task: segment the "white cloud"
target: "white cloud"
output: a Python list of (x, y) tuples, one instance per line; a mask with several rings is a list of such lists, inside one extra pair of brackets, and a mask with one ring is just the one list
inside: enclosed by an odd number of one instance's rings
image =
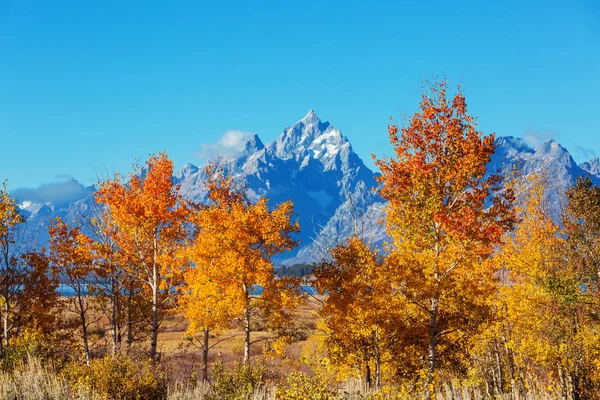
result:
[(574, 149), (574, 152), (577, 157), (584, 161), (588, 161), (592, 159), (597, 157), (597, 153), (593, 149), (584, 147), (582, 146), (576, 145)]
[(231, 157), (237, 155), (243, 151), (248, 140), (253, 134), (249, 132), (236, 130), (231, 130), (225, 132), (221, 138), (214, 144), (201, 143), (200, 150), (196, 155), (201, 159), (206, 160), (223, 157)]
[(529, 146), (536, 148), (541, 145), (545, 142), (551, 139), (557, 141), (558, 141), (558, 133), (549, 130), (539, 131), (535, 130), (529, 127), (524, 133), (522, 137)]
[(39, 204), (48, 203), (52, 203), (56, 205), (61, 205), (70, 203), (87, 197), (93, 190), (85, 187), (80, 183), (73, 179), (62, 182), (43, 184), (35, 188), (19, 188), (11, 191), (11, 195), (20, 203), (27, 201)]

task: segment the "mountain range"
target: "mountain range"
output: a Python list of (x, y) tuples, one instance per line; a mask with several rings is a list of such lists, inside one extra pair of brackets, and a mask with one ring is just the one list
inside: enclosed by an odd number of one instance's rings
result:
[[(276, 140), (264, 144), (257, 135), (248, 136), (241, 152), (219, 159), (220, 165), (236, 179), (246, 184), (251, 200), (267, 195), (272, 205), (292, 199), (302, 231), (298, 236), (300, 244), (294, 251), (286, 253), (276, 260), (281, 264), (309, 263), (321, 259), (325, 254), (325, 249), (355, 231), (376, 244), (386, 240), (385, 230), (379, 222), (383, 214), (385, 204), (375, 191), (377, 174), (365, 165), (341, 130), (320, 119), (311, 109), (304, 118), (283, 130)], [(490, 172), (501, 171), (505, 173), (517, 168), (526, 175), (532, 172), (544, 172), (551, 187), (550, 202), (553, 214), (558, 216), (564, 199), (563, 192), (580, 176), (589, 175), (600, 185), (600, 160), (596, 158), (578, 165), (565, 148), (555, 141), (549, 140), (536, 147), (531, 147), (521, 138), (503, 136), (496, 139), (497, 149), (488, 166)], [(89, 216), (94, 205), (94, 187), (85, 187), (74, 179), (60, 184), (43, 186), (36, 190), (19, 189), (12, 192), (28, 220), (28, 231), (37, 233), (37, 242), (40, 246), (48, 242), (47, 226), (52, 219), (58, 216), (67, 221)], [(204, 167), (186, 164), (176, 172), (173, 179), (179, 185), (182, 196), (190, 200), (204, 202), (208, 198), (204, 182)]]

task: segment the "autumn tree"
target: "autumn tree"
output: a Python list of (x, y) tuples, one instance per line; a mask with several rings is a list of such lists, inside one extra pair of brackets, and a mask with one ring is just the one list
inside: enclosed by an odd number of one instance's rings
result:
[(60, 314), (63, 310), (63, 305), (58, 291), (59, 283), (59, 277), (57, 271), (53, 269), (44, 248), (37, 250), (30, 250), (20, 255), (20, 259), (18, 263), (18, 278), (20, 290), (15, 298), (17, 307), (13, 307), (12, 328), (13, 334), (20, 335), (27, 328), (37, 331), (44, 335), (54, 333), (59, 324)]
[(583, 181), (567, 191), (567, 212), (563, 220), (564, 229), (552, 218), (547, 181), (544, 175), (531, 174), (511, 182), (516, 194), (516, 211), (520, 219), (513, 233), (505, 235), (505, 244), (494, 257), (494, 261), (501, 269), (499, 275), (501, 287), (493, 298), (496, 316), (489, 332), (489, 339), (492, 363), (491, 374), (496, 395), (509, 392), (518, 392), (524, 396), (531, 382), (543, 380), (552, 384), (563, 398), (581, 399), (598, 397), (598, 367), (595, 361), (600, 355), (597, 345), (600, 341), (597, 326), (598, 321), (592, 310), (595, 304), (592, 285), (589, 292), (581, 269), (582, 263), (592, 263), (593, 254), (585, 252), (578, 234), (583, 229), (584, 221), (575, 215), (583, 204), (586, 211), (578, 216), (594, 211), (593, 186), (588, 183), (589, 193)]
[(320, 263), (312, 270), (315, 276), (314, 287), (326, 297), (319, 315), (323, 318), (329, 332), (326, 342), (332, 360), (362, 367), (365, 385), (370, 388), (373, 375), (370, 367), (374, 366), (374, 386), (380, 386), (382, 360), (391, 357), (395, 350), (396, 338), (405, 327), (401, 316), (402, 304), (392, 294), (392, 285), (388, 279), (384, 259), (377, 250), (371, 249), (368, 243), (353, 235), (346, 242), (331, 249), (331, 260)]
[(251, 333), (253, 320), (263, 320), (269, 329), (281, 336), (291, 325), (291, 313), (297, 301), (298, 288), (295, 278), (275, 278), (272, 257), (284, 251), (292, 249), (297, 244), (292, 235), (300, 230), (298, 224), (292, 220), (293, 204), (288, 201), (270, 209), (266, 197), (253, 204), (247, 197), (245, 187), (235, 187), (233, 179), (211, 165), (207, 169), (207, 186), (210, 204), (201, 208), (190, 217), (197, 230), (194, 239), (187, 251), (187, 257), (193, 266), (186, 275), (187, 293), (182, 304), (186, 316), (190, 321), (189, 335), (208, 328), (213, 329), (226, 326), (228, 322), (238, 322), (244, 330), (244, 362), (249, 363), (251, 345), (261, 339), (252, 340)]
[(512, 192), (502, 190), (502, 176), (486, 174), (486, 166), (495, 150), (494, 135), (485, 136), (477, 130), (475, 118), (468, 114), (465, 97), (460, 91), (449, 101), (446, 96), (448, 83), (442, 82), (436, 85), (430, 85), (424, 90), (419, 111), (414, 114), (404, 128), (391, 124), (388, 130), (395, 157), (375, 161), (381, 170), (380, 183), (380, 195), (390, 203), (387, 207), (386, 228), (395, 248), (389, 261), (395, 264), (393, 278), (395, 292), (407, 299), (421, 315), (422, 339), (426, 346), (427, 383), (432, 384), (436, 369), (440, 366), (450, 367), (453, 356), (458, 354), (462, 339), (477, 329), (487, 312), (483, 299), (494, 292), (493, 269), (485, 261), (501, 241), (502, 235), (512, 228), (515, 218), (512, 209)]
[[(218, 266), (210, 262), (204, 264), (200, 258), (194, 258), (193, 267), (187, 270), (185, 277), (186, 284), (183, 289), (183, 294), (179, 300), (179, 305), (185, 317), (190, 323), (186, 331), (186, 337), (191, 343), (202, 351), (202, 377), (203, 381), (208, 381), (208, 363), (209, 351), (223, 341), (231, 338), (231, 336), (220, 336), (223, 331), (230, 327), (237, 316), (231, 302), (235, 297), (234, 287), (221, 287), (219, 283), (215, 278), (221, 275), (221, 271), (217, 271)], [(211, 334), (218, 335), (214, 340), (210, 341)]]
[(0, 355), (5, 356), (12, 337), (18, 335), (27, 327), (39, 329), (46, 334), (53, 328), (58, 316), (58, 278), (50, 268), (47, 258), (44, 254), (44, 250), (37, 250), (32, 247), (32, 240), (26, 236), (25, 219), (21, 213), (15, 199), (10, 196), (5, 182), (0, 192), (0, 313), (2, 323), (2, 327), (0, 347)]
[(124, 341), (128, 351), (134, 340), (143, 335), (144, 328), (142, 307), (143, 303), (140, 294), (141, 287), (139, 281), (127, 273), (126, 265), (128, 261), (126, 256), (117, 245), (118, 226), (113, 220), (108, 210), (96, 206), (93, 210), (93, 216), (88, 222), (88, 227), (94, 241), (93, 247), (95, 254), (93, 292), (97, 302), (110, 323), (111, 339), (111, 351), (113, 355), (121, 348)]
[(97, 202), (106, 206), (117, 228), (115, 235), (116, 243), (127, 259), (127, 273), (142, 285), (142, 294), (151, 308), (150, 323), (150, 333), (151, 339), (150, 356), (155, 362), (157, 355), (158, 332), (167, 310), (172, 309), (175, 304), (173, 297), (177, 292), (173, 289), (181, 284), (183, 262), (177, 258), (178, 249), (183, 243), (188, 234), (185, 223), (188, 210), (172, 180), (173, 166), (172, 162), (165, 153), (151, 156), (147, 161), (144, 169), (138, 168), (125, 180), (118, 174), (112, 179), (108, 179), (100, 183), (96, 196)]
[(50, 258), (53, 266), (64, 281), (64, 285), (72, 290), (73, 294), (66, 297), (72, 311), (78, 317), (86, 363), (90, 363), (89, 327), (98, 320), (97, 316), (92, 316), (92, 277), (94, 270), (95, 255), (93, 249), (93, 242), (90, 237), (84, 234), (79, 227), (71, 227), (57, 217), (49, 228), (50, 241), (49, 242)]
[(563, 271), (562, 247), (564, 243), (558, 224), (551, 219), (547, 198), (547, 186), (543, 176), (533, 174), (526, 177), (515, 177), (506, 184), (515, 192), (515, 211), (519, 219), (514, 231), (505, 234), (504, 244), (494, 256), (492, 261), (498, 271), (499, 290), (490, 298), (495, 312), (494, 320), (486, 334), (490, 353), (493, 389), (498, 396), (508, 392), (515, 391), (525, 394), (525, 382), (527, 373), (534, 368), (552, 372), (560, 362), (560, 327), (564, 325), (564, 316), (558, 312), (558, 304), (549, 289), (549, 283), (556, 280)]
[(10, 331), (9, 324), (9, 318), (13, 301), (19, 290), (19, 282), (15, 280), (16, 270), (16, 262), (18, 249), (15, 249), (19, 232), (19, 226), (26, 221), (19, 211), (16, 200), (11, 197), (8, 191), (6, 182), (4, 182), (3, 188), (0, 192), (0, 242), (2, 252), (0, 261), (1, 273), (1, 293), (3, 302), (2, 307), (3, 341), (2, 339), (3, 351), (8, 348), (9, 336)]
[(565, 283), (564, 275), (560, 281), (561, 285), (554, 285), (555, 290), (561, 297), (561, 303), (569, 306), (567, 310), (570, 324), (569, 331), (571, 339), (567, 348), (572, 350), (566, 370), (568, 380), (571, 384), (571, 389), (574, 400), (600, 396), (600, 365), (597, 361), (600, 357), (600, 210), (600, 187), (596, 186), (590, 177), (578, 178), (575, 185), (566, 191), (567, 204), (563, 219), (565, 242), (565, 259), (568, 279)]
[(564, 227), (568, 238), (569, 250), (569, 256), (579, 280), (586, 288), (586, 293), (592, 293), (596, 294), (600, 292), (600, 187), (595, 185), (590, 177), (584, 177), (577, 180), (575, 185), (566, 191), (567, 204), (563, 220)]
[[(189, 323), (186, 333), (186, 337), (192, 345), (200, 348), (202, 355), (202, 379), (208, 382), (208, 361), (209, 351), (224, 340), (231, 339), (230, 335), (222, 338), (219, 334), (230, 327), (237, 316), (232, 306), (232, 301), (235, 297), (236, 291), (232, 286), (227, 287), (221, 286), (221, 282), (217, 278), (223, 273), (219, 269), (222, 265), (214, 261), (219, 255), (201, 251), (199, 246), (204, 246), (199, 242), (204, 228), (199, 225), (202, 215), (211, 207), (203, 204), (193, 204), (190, 220), (194, 228), (188, 245), (182, 249), (183, 258), (187, 260), (191, 267), (185, 270), (185, 283), (182, 289), (182, 295), (179, 299), (179, 306)], [(211, 343), (210, 338), (211, 334), (220, 336)]]

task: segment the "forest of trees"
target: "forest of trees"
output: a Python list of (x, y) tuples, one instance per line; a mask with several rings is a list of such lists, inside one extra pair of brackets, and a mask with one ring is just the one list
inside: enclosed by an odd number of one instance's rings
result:
[[(476, 119), (468, 113), (465, 98), (459, 89), (452, 97), (445, 82), (426, 86), (418, 111), (402, 126), (391, 124), (388, 131), (393, 157), (374, 159), (380, 170), (378, 192), (388, 202), (384, 222), (390, 241), (378, 247), (356, 232), (331, 249), (322, 262), (275, 271), (273, 258), (298, 246), (295, 236), (299, 231), (292, 202), (271, 205), (266, 197), (250, 202), (245, 187), (212, 162), (205, 171), (209, 202), (200, 205), (183, 199), (173, 181), (173, 164), (165, 152), (153, 156), (127, 175), (118, 175), (99, 181), (95, 197), (98, 206), (89, 220), (55, 221), (47, 228), (50, 238), (47, 248), (35, 248), (26, 221), (5, 185), (0, 192), (0, 362), (5, 374), (13, 376), (36, 357), (54, 368), (74, 389), (103, 390), (100, 376), (119, 364), (118, 374), (126, 375), (136, 347), (144, 349), (133, 374), (147, 385), (166, 371), (159, 347), (165, 324), (174, 315), (182, 315), (187, 322), (185, 335), (199, 350), (193, 362), (199, 367), (198, 385), (213, 384), (227, 366), (209, 362), (211, 349), (231, 331), (238, 331), (244, 342), (238, 371), (254, 371), (254, 346), (262, 346), (274, 356), (285, 357), (287, 347), (301, 338), (316, 350), (303, 356), (307, 368), (279, 377), (273, 393), (279, 398), (344, 398), (337, 385), (346, 380), (359, 378), (364, 395), (373, 398), (440, 398), (448, 387), (480, 393), (482, 398), (524, 398), (531, 393), (572, 400), (600, 398), (600, 189), (584, 176), (565, 192), (565, 206), (559, 219), (550, 215), (544, 171), (520, 177), (517, 169), (509, 177), (486, 169), (495, 148), (494, 136), (477, 130)], [(297, 309), (312, 303), (315, 323), (308, 329), (297, 322)], [(90, 344), (90, 329), (101, 320), (106, 321), (104, 347)], [(165, 398), (167, 391), (147, 392), (139, 391), (118, 397), (111, 391), (98, 398)], [(58, 284), (69, 286), (73, 296), (60, 296)], [(319, 294), (306, 293), (301, 286), (310, 284)], [(222, 394), (215, 398), (245, 398)]]

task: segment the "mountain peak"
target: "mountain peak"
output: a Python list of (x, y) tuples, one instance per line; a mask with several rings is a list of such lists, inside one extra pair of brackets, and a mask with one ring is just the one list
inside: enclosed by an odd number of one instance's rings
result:
[(320, 120), (316, 112), (312, 109), (310, 109), (305, 116), (300, 122), (304, 122), (306, 124), (316, 123), (320, 122)]
[(600, 177), (600, 159), (598, 158), (594, 158), (590, 160), (583, 163), (579, 165), (584, 171), (588, 172), (593, 175)]
[(264, 148), (264, 145), (258, 135), (254, 134), (248, 138), (245, 144), (245, 146), (244, 151), (249, 154), (252, 154)]
[(553, 139), (548, 139), (540, 146), (536, 149), (536, 151), (540, 151), (544, 153), (569, 153), (566, 149)]
[(185, 179), (186, 178), (198, 172), (200, 168), (195, 165), (190, 163), (185, 163), (175, 174), (175, 178), (179, 180)]

